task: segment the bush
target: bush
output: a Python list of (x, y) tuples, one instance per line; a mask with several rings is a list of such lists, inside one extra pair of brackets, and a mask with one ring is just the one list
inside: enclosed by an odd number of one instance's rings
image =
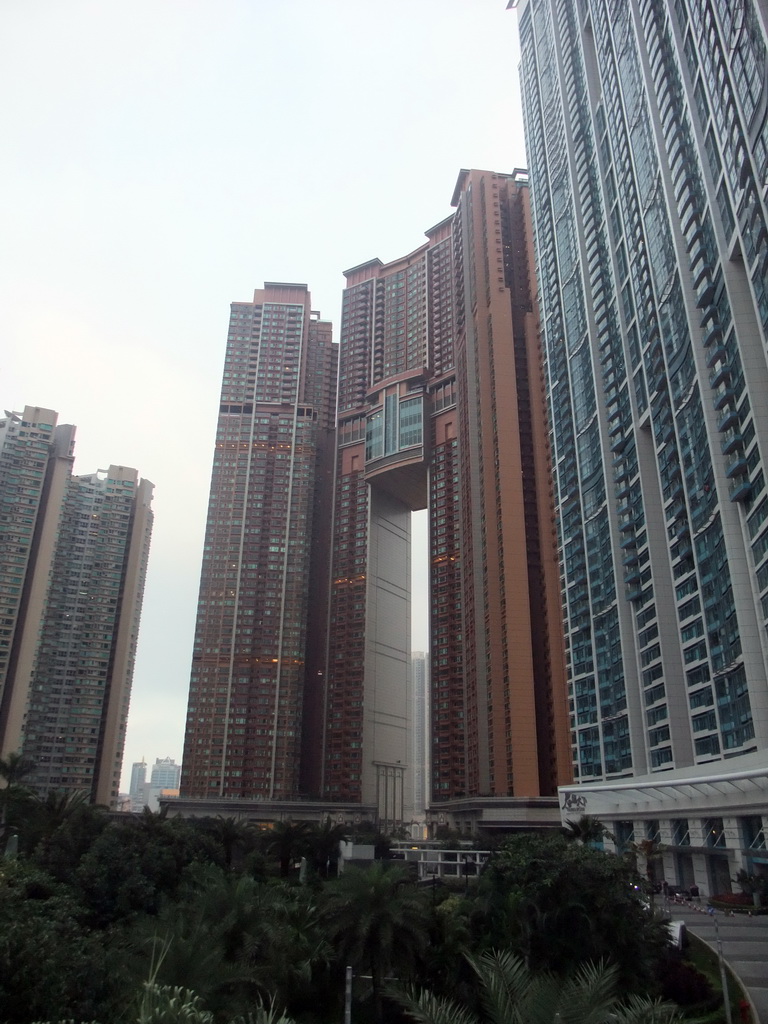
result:
[(714, 992), (708, 978), (691, 964), (678, 957), (670, 957), (662, 966), (659, 975), (663, 999), (675, 1002), (681, 1006), (688, 1007), (707, 1002), (713, 999)]
[(754, 905), (753, 900), (751, 895), (744, 893), (723, 893), (714, 895), (709, 900), (710, 903), (716, 903), (734, 907), (746, 907), (751, 909)]

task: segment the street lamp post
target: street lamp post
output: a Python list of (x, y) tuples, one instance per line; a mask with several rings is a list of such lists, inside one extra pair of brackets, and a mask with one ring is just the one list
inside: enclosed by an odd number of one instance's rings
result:
[(352, 985), (353, 972), (352, 967), (348, 965), (345, 972), (345, 990), (344, 1013), (344, 1024), (351, 1024)]
[(722, 945), (716, 911), (714, 908), (709, 908), (708, 913), (712, 916), (715, 928), (716, 942), (721, 980), (727, 1024), (732, 1024), (732, 1016), (729, 993), (727, 975), (722, 950)]

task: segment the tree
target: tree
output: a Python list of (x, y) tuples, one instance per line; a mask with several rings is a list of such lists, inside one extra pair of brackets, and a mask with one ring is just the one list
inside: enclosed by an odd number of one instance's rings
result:
[(281, 877), (289, 877), (291, 863), (309, 852), (308, 838), (312, 827), (310, 822), (277, 821), (272, 828), (264, 830), (263, 843), (267, 853), (275, 857), (279, 861)]
[(662, 925), (648, 913), (639, 890), (639, 875), (625, 859), (569, 840), (559, 835), (539, 836), (529, 834), (510, 837), (488, 862), (478, 882), (479, 901), (470, 920), (477, 949), (512, 948), (535, 970), (546, 970), (571, 975), (584, 961), (618, 963), (620, 984), (629, 992), (644, 991), (651, 982), (656, 964), (667, 944)]
[(18, 784), (25, 778), (34, 772), (36, 764), (33, 760), (17, 752), (12, 752), (5, 758), (0, 758), (0, 778), (5, 784), (4, 788), (10, 787)]
[(175, 893), (182, 881), (184, 868), (197, 861), (216, 861), (216, 851), (211, 839), (182, 818), (160, 819), (148, 812), (149, 816), (125, 816), (126, 820), (114, 821), (101, 833), (81, 860), (75, 873), (74, 882), (84, 904), (90, 911), (96, 924), (100, 926), (140, 913), (157, 914), (165, 897)]
[(34, 772), (36, 765), (32, 759), (16, 752), (10, 752), (6, 758), (0, 758), (0, 780), (3, 784), (0, 789), (0, 852), (4, 851), (10, 834), (16, 831), (16, 827), (23, 818), (24, 807), (31, 797), (30, 791), (22, 785), (22, 780)]
[(388, 866), (383, 862), (377, 862), (365, 870), (348, 866), (329, 892), (323, 914), (331, 941), (335, 944), (344, 963), (370, 971), (375, 1020), (381, 1021), (384, 982), (393, 969), (402, 977), (409, 977), (415, 966), (414, 960), (424, 949), (428, 940), (429, 918), (428, 906), (423, 893), (417, 890), (407, 870), (399, 866)]
[(635, 996), (622, 1007), (617, 990), (617, 968), (604, 965), (583, 964), (574, 974), (564, 979), (548, 972), (534, 973), (522, 959), (509, 952), (490, 951), (478, 957), (466, 957), (476, 976), (480, 1012), (452, 1000), (409, 989), (396, 997), (410, 1016), (420, 1024), (667, 1024), (682, 1019), (675, 1007)]
[(314, 867), (321, 877), (326, 878), (331, 874), (335, 874), (339, 855), (339, 846), (341, 842), (347, 840), (348, 832), (345, 824), (333, 824), (330, 817), (326, 817), (321, 825), (313, 827), (307, 834), (307, 844)]
[(0, 1020), (13, 1024), (26, 1024), (30, 1021), (70, 1017), (78, 1020), (115, 1019), (118, 1005), (123, 1000), (122, 979), (114, 967), (121, 955), (114, 949), (110, 936), (95, 932), (85, 925), (83, 909), (66, 886), (53, 880), (43, 871), (23, 859), (4, 862), (0, 874)]
[(257, 837), (253, 825), (231, 816), (218, 815), (214, 818), (202, 819), (198, 824), (202, 831), (209, 835), (221, 849), (224, 865), (227, 870), (232, 870), (234, 864), (239, 863), (244, 855), (248, 853), (256, 845)]
[(53, 810), (46, 800), (32, 803), (29, 809), (29, 838), (28, 846), (32, 848), (31, 856), (35, 863), (60, 881), (70, 882), (82, 859), (91, 848), (101, 834), (109, 825), (109, 817), (104, 807), (87, 803), (84, 799), (59, 802)]
[(131, 931), (134, 946), (150, 959), (150, 977), (159, 984), (194, 991), (219, 1020), (226, 1019), (263, 996), (282, 1008), (289, 1006), (316, 1006), (315, 974), (328, 966), (331, 951), (320, 926), (312, 894), (305, 889), (278, 883), (265, 884), (214, 865), (191, 864), (174, 898), (165, 900), (159, 914), (138, 919)]
[(646, 879), (648, 884), (648, 891), (652, 901), (653, 896), (655, 881), (655, 864), (662, 860), (663, 854), (665, 847), (658, 840), (647, 838), (635, 843), (633, 843), (630, 848), (632, 854), (639, 855), (644, 859)]
[(18, 821), (19, 849), (24, 854), (30, 856), (49, 843), (60, 828), (66, 823), (81, 825), (87, 817), (101, 814), (107, 808), (90, 804), (88, 794), (82, 791), (57, 789), (48, 791), (44, 796), (33, 794), (25, 803), (24, 816)]
[(608, 831), (601, 821), (597, 817), (590, 815), (584, 815), (575, 821), (567, 820), (563, 830), (563, 835), (568, 839), (580, 842), (585, 845), (600, 844)]

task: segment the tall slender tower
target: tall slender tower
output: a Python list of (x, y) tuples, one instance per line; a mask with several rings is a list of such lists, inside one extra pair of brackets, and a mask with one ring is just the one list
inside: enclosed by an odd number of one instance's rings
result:
[(181, 796), (199, 798), (228, 796), (268, 799), (293, 799), (320, 789), (330, 535), (329, 516), (332, 500), (337, 350), (331, 339), (331, 326), (312, 311), (306, 285), (267, 283), (250, 302), (232, 303), (220, 402), (191, 676), (181, 787)]
[[(107, 470), (84, 476), (71, 476), (75, 428), (56, 425), (56, 413), (27, 407), (22, 414), (9, 413), (0, 425), (4, 443), (0, 452), (0, 487), (7, 512), (2, 521), (2, 551), (17, 574), (12, 603), (5, 608), (4, 686), (0, 706), (0, 736), (3, 754), (20, 751), (37, 765), (26, 783), (42, 793), (55, 789), (83, 792), (96, 802), (116, 807), (152, 523), (152, 483), (139, 479), (135, 470), (113, 465)], [(10, 513), (16, 503), (20, 514)]]
[[(704, 781), (732, 776), (739, 764), (764, 764), (768, 741), (768, 500), (765, 477), (768, 437), (768, 21), (765, 2), (701, 0), (558, 3), (526, 0), (519, 6), (525, 117), (530, 166), (563, 566), (574, 762), (577, 779), (597, 794), (600, 781), (650, 773), (668, 788), (680, 772), (680, 790), (660, 789), (654, 812), (648, 794), (629, 798), (654, 824), (673, 813), (685, 827), (662, 826), (665, 841), (677, 844), (721, 832), (698, 821), (707, 805), (735, 815), (755, 786), (749, 779), (719, 793)], [(688, 803), (687, 779), (697, 781), (698, 814)], [(629, 786), (615, 785), (614, 807)], [(728, 845), (741, 842), (735, 824)]]
[(559, 609), (559, 580), (548, 457), (548, 438), (532, 274), (532, 239), (525, 176), (462, 170), (454, 197), (457, 213), (427, 232), (427, 242), (409, 255), (384, 266), (378, 259), (346, 271), (340, 348), (339, 451), (337, 464), (324, 796), (374, 804), (384, 824), (407, 821), (411, 811), (409, 768), (410, 514), (415, 509), (430, 508), (432, 800), (468, 796), (530, 797), (555, 794), (557, 783), (569, 779), (564, 662)]
[(413, 767), (412, 775), (413, 793), (413, 811), (415, 819), (423, 820), (427, 802), (427, 790), (429, 743), (428, 738), (428, 655), (423, 652), (411, 651), (412, 718), (412, 747), (411, 760)]

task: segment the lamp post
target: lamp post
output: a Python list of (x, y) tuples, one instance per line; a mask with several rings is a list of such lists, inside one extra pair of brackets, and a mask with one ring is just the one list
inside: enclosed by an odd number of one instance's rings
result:
[(345, 990), (344, 1013), (344, 1024), (351, 1024), (352, 983), (353, 972), (352, 967), (348, 965), (345, 972)]
[(727, 975), (722, 950), (722, 945), (716, 911), (714, 908), (709, 908), (708, 913), (712, 916), (715, 928), (716, 942), (721, 980), (727, 1024), (732, 1024), (732, 1017), (729, 993)]

